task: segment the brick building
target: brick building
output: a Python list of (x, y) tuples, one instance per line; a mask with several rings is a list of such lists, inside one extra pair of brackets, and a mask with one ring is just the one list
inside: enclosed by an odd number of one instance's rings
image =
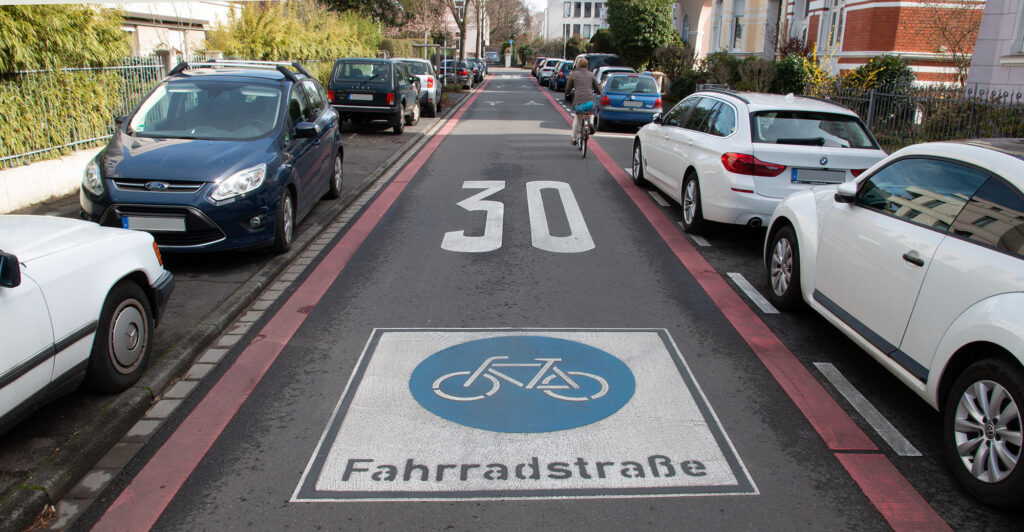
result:
[(817, 45), (818, 55), (829, 59), (833, 72), (855, 69), (877, 55), (894, 54), (908, 60), (920, 83), (955, 82), (959, 73), (955, 56), (959, 54), (969, 61), (976, 37), (963, 38), (979, 25), (986, 0), (787, 0), (785, 6), (784, 34), (800, 38), (810, 45)]

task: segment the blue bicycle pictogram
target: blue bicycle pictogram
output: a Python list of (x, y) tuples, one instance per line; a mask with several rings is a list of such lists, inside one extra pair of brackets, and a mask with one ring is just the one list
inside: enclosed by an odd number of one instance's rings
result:
[[(495, 356), (487, 359), (474, 371), (456, 371), (438, 378), (431, 387), (438, 396), (455, 401), (474, 401), (493, 396), (500, 388), (502, 379), (520, 388), (528, 390), (538, 390), (551, 397), (565, 401), (585, 401), (602, 397), (609, 391), (608, 381), (598, 375), (577, 371), (564, 371), (555, 365), (562, 358), (537, 358), (531, 363), (499, 363), (498, 360), (508, 360), (510, 356)], [(453, 395), (442, 390), (442, 385), (447, 379), (464, 375), (469, 375), (461, 387), (469, 389), (478, 378), (488, 379), (492, 385), (486, 393), (464, 396)], [(497, 368), (525, 368), (539, 368), (529, 381), (524, 383), (498, 370)], [(570, 395), (585, 389), (576, 382), (581, 378), (588, 379), (598, 383), (599, 389), (596, 393), (581, 395)], [(555, 390), (565, 391), (560, 393)]]
[(426, 409), (441, 417), (466, 426), (500, 432), (546, 432), (580, 427), (612, 415), (628, 402), (635, 390), (635, 380), (627, 364), (605, 351), (582, 343), (553, 337), (531, 336), (506, 336), (470, 341), (444, 349), (428, 357), (414, 369), (408, 385), (413, 397)]

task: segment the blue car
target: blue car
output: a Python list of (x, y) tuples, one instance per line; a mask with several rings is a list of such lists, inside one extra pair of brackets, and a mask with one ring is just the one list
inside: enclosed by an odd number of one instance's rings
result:
[(594, 128), (604, 130), (611, 122), (642, 125), (652, 122), (654, 114), (663, 112), (661, 97), (658, 84), (652, 76), (639, 74), (615, 74), (608, 77), (601, 85), (601, 93), (595, 96)]
[(80, 194), (81, 217), (103, 225), (150, 231), (161, 250), (191, 252), (266, 247), (279, 254), (291, 248), (295, 225), (304, 218), (322, 197), (337, 198), (341, 195), (343, 150), (336, 111), (330, 106), (323, 87), (299, 64), (224, 62), (179, 65), (144, 99), (131, 115), (117, 119), (118, 127), (109, 143), (86, 168)]

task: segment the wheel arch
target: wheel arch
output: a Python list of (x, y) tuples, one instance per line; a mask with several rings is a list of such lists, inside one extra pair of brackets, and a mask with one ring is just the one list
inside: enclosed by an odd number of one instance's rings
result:
[(937, 402), (939, 412), (943, 411), (950, 390), (957, 379), (968, 367), (981, 360), (995, 358), (1016, 366), (1023, 372), (1024, 368), (1019, 360), (1003, 347), (995, 343), (984, 341), (977, 341), (963, 346), (954, 353), (943, 370), (937, 384)]

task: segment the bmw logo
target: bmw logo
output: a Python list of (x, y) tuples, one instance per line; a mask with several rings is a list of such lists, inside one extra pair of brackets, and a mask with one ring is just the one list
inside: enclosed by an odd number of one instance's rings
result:
[(828, 163), (828, 158), (826, 157), (822, 157), (819, 162), (821, 166), (826, 166)]
[(146, 190), (153, 191), (161, 191), (165, 190), (169, 188), (169, 184), (165, 182), (151, 181), (153, 182), (148, 182), (144, 185)]

